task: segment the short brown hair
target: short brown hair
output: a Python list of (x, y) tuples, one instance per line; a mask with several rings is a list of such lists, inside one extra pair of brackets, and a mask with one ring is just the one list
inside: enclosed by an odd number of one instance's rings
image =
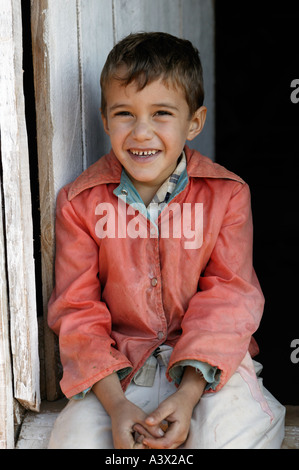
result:
[(190, 41), (178, 38), (167, 33), (159, 32), (145, 33), (133, 33), (126, 37), (116, 44), (109, 54), (102, 71), (101, 78), (102, 102), (102, 114), (106, 114), (105, 88), (111, 79), (116, 79), (121, 81), (125, 87), (133, 81), (137, 83), (137, 89), (141, 90), (148, 84), (160, 78), (166, 83), (183, 88), (191, 116), (203, 104), (204, 94), (202, 68), (198, 50), (194, 47)]

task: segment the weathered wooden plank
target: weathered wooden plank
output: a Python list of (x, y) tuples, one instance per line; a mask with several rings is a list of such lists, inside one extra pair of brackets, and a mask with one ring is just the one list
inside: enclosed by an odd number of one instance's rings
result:
[(53, 288), (53, 268), (55, 247), (54, 242), (54, 208), (55, 192), (53, 178), (52, 148), (53, 130), (50, 102), (48, 50), (47, 39), (49, 34), (46, 15), (48, 4), (47, 0), (31, 1), (31, 19), (34, 71), (35, 98), (36, 104), (37, 134), (39, 177), (41, 228), (42, 286), (44, 321), (44, 357), (47, 399), (54, 400), (58, 395), (58, 390), (57, 345), (56, 338), (47, 325), (46, 315), (48, 299)]
[(1, 151), (5, 220), (8, 284), (10, 317), (10, 340), (13, 364), (14, 397), (25, 407), (35, 410), (39, 409), (39, 368), (37, 322), (35, 287), (35, 276), (33, 250), (33, 236), (29, 168), (28, 147), (25, 118), (23, 88), (21, 0), (1, 1), (1, 30), (0, 99)]
[[(13, 411), (12, 377), (9, 343), (9, 338), (8, 317), (9, 315), (7, 297), (7, 286), (5, 262), (4, 235), (4, 227), (2, 217), (2, 210), (0, 212), (0, 449), (14, 448), (14, 434)], [(0, 190), (0, 207), (2, 208), (2, 195)], [(0, 180), (0, 189), (2, 183)]]
[[(44, 87), (48, 85), (49, 110), (51, 118), (52, 130), (50, 137), (51, 150), (50, 158), (52, 166), (52, 177), (55, 194), (60, 190), (62, 186), (76, 178), (83, 168), (82, 154), (81, 111), (78, 42), (77, 19), (77, 0), (65, 0), (59, 3), (55, 0), (48, 0), (46, 8), (39, 9), (40, 19), (44, 21), (43, 50), (46, 56), (48, 71), (47, 82), (40, 85)], [(41, 166), (48, 164), (41, 161)]]
[(82, 124), (84, 168), (89, 166), (99, 158), (110, 150), (110, 141), (103, 128), (100, 111), (101, 103), (100, 74), (107, 56), (113, 46), (113, 23), (112, 0), (79, 0), (78, 6), (79, 43), (80, 57), (80, 73), (82, 100)]
[(82, 126), (80, 86), (78, 40), (77, 29), (77, 7), (76, 0), (67, 0), (60, 2), (53, 0), (31, 0), (33, 57), (36, 104), (38, 156), (40, 189), (42, 275), (44, 314), (45, 360), (47, 395), (47, 400), (55, 400), (59, 395), (59, 366), (57, 342), (54, 335), (47, 326), (47, 304), (54, 285), (54, 258), (55, 244), (54, 240), (55, 222), (55, 206), (57, 193), (62, 186), (76, 178), (83, 171), (82, 144)]
[(136, 0), (114, 0), (115, 39), (118, 41), (128, 34), (133, 32), (148, 31), (162, 31), (179, 36), (181, 35), (181, 13), (180, 0), (150, 0), (139, 0), (137, 3)]

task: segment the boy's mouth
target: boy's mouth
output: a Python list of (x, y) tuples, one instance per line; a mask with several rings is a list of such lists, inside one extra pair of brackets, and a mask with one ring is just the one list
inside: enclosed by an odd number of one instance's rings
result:
[(159, 152), (159, 150), (154, 149), (144, 150), (130, 149), (129, 151), (130, 153), (139, 157), (147, 157), (152, 156)]

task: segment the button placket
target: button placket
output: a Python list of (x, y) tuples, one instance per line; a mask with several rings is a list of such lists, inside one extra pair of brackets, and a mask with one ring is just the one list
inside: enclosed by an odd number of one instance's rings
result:
[(161, 275), (161, 271), (159, 245), (159, 238), (152, 238), (151, 241), (153, 249), (153, 266), (152, 264), (154, 270), (151, 277), (150, 282), (153, 289), (153, 295), (155, 299), (155, 303), (157, 315), (160, 325), (156, 325), (157, 327), (156, 333), (156, 337), (159, 342), (160, 343), (166, 340), (167, 334), (167, 321), (164, 310), (162, 296)]

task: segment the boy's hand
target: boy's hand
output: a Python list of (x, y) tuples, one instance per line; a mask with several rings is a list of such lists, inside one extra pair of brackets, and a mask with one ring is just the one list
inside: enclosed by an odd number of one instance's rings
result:
[[(148, 447), (143, 443), (144, 435), (154, 439), (160, 437), (165, 433), (162, 433), (158, 423), (157, 425), (153, 424), (150, 427), (145, 424), (141, 425), (141, 423), (145, 423), (147, 415), (137, 406), (125, 399), (117, 407), (110, 415), (112, 424), (112, 430), (114, 445), (114, 449), (144, 449)], [(139, 433), (135, 433), (136, 429), (134, 428), (139, 425)]]
[[(143, 440), (143, 445), (153, 448), (166, 449), (173, 449), (177, 448), (184, 443), (188, 436), (193, 410), (195, 406), (198, 402), (205, 388), (206, 382), (200, 374), (196, 373), (195, 369), (191, 367), (186, 367), (181, 384), (176, 392), (161, 403), (158, 408), (145, 419), (143, 427), (138, 424), (134, 425), (134, 429), (145, 436)], [(162, 423), (165, 419), (169, 425), (163, 437), (154, 437), (152, 430)]]
[[(115, 372), (96, 383), (93, 387), (93, 391), (104, 407), (111, 419), (113, 439), (115, 449), (142, 449), (147, 447), (142, 442), (142, 436), (157, 437), (161, 436), (161, 431), (159, 424), (148, 426), (145, 424), (146, 413), (127, 399), (122, 391), (120, 383)], [(145, 428), (141, 426), (142, 432), (136, 441), (134, 437), (135, 431), (134, 426), (136, 423), (143, 424)]]
[[(144, 436), (143, 445), (151, 448), (164, 449), (175, 449), (185, 442), (188, 435), (190, 426), (193, 409), (193, 406), (188, 403), (183, 393), (178, 390), (178, 391), (162, 402), (157, 409), (146, 418), (142, 427), (139, 423), (133, 427), (136, 431)], [(153, 437), (152, 435), (151, 428), (159, 426), (165, 419), (168, 423), (168, 427), (163, 437)]]

